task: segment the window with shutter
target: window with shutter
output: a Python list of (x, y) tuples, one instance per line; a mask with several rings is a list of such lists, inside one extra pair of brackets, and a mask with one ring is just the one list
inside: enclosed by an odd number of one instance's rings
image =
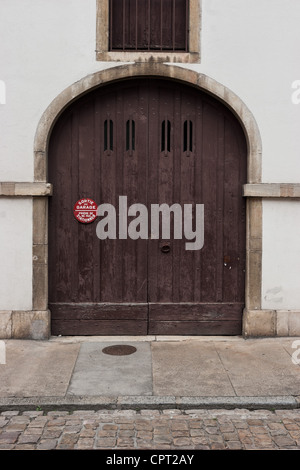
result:
[(200, 58), (201, 5), (201, 0), (97, 0), (97, 28), (96, 59), (99, 60), (140, 62), (147, 61), (162, 61), (184, 63), (192, 63), (199, 62)]

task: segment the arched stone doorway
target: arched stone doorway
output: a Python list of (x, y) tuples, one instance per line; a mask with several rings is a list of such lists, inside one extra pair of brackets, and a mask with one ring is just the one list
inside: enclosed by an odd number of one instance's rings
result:
[[(66, 106), (79, 97), (102, 84), (130, 77), (148, 77), (152, 76), (164, 78), (176, 78), (177, 83), (181, 82), (193, 87), (198, 90), (205, 90), (206, 94), (210, 94), (216, 96), (220, 102), (225, 103), (232, 113), (236, 115), (245, 133), (247, 144), (247, 165), (248, 173), (247, 182), (260, 182), (260, 159), (261, 155), (259, 134), (254, 120), (251, 114), (243, 103), (231, 92), (209, 78), (194, 72), (171, 66), (159, 64), (152, 65), (146, 64), (135, 64), (137, 65), (119, 67), (104, 71), (85, 78), (68, 89), (52, 103), (42, 119), (36, 137), (36, 180), (47, 180), (46, 176), (46, 156), (48, 156), (48, 138), (56, 120)], [(258, 291), (257, 281), (251, 284), (251, 278), (249, 275), (249, 271), (251, 264), (251, 251), (248, 250), (249, 245), (247, 243), (246, 252), (247, 258), (245, 267), (246, 271), (246, 282), (245, 295), (244, 299), (247, 307), (247, 303), (252, 308), (249, 302), (251, 289)], [(257, 273), (260, 274), (260, 266), (256, 259), (254, 264)], [(251, 240), (251, 233), (249, 230), (247, 241)], [(257, 249), (255, 255), (257, 258)]]

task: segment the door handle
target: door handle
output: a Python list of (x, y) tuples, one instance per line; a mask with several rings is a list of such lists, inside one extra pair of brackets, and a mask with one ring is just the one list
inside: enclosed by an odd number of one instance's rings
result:
[(170, 245), (163, 245), (161, 248), (162, 253), (169, 253), (170, 251)]

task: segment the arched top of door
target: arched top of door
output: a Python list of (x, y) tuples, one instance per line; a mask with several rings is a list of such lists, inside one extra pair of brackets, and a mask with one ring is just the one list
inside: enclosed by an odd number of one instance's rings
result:
[(161, 63), (136, 63), (111, 67), (94, 73), (85, 77), (71, 85), (61, 92), (50, 104), (43, 114), (39, 122), (35, 136), (34, 144), (35, 166), (35, 181), (47, 182), (47, 154), (49, 138), (53, 127), (60, 114), (74, 101), (85, 94), (97, 88), (120, 80), (147, 77), (163, 78), (176, 81), (193, 87), (209, 94), (226, 105), (238, 119), (244, 131), (248, 146), (247, 183), (261, 183), (261, 163), (262, 149), (260, 133), (254, 116), (242, 100), (233, 92), (225, 86), (204, 74), (178, 66)]

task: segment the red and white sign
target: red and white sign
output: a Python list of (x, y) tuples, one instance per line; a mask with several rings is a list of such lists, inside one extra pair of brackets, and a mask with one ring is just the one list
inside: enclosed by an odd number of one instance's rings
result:
[(79, 222), (84, 223), (90, 223), (94, 221), (96, 219), (97, 215), (97, 204), (91, 199), (87, 198), (83, 198), (83, 199), (78, 200), (74, 206), (73, 212), (75, 217)]

